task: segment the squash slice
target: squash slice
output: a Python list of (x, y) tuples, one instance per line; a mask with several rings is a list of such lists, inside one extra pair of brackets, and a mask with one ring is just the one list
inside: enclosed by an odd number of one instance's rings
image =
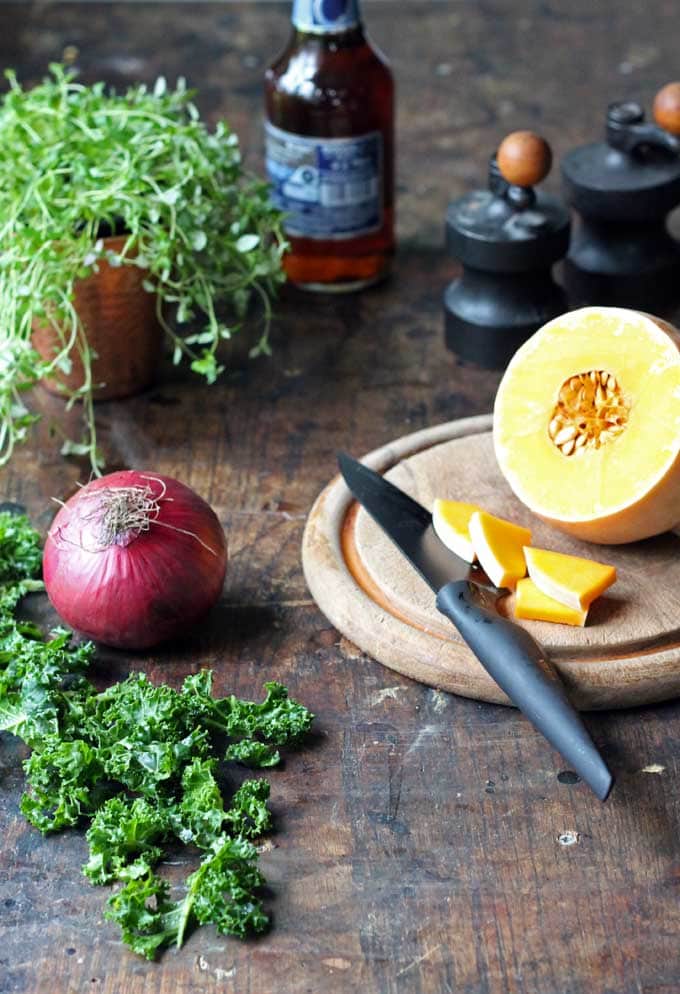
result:
[(652, 316), (621, 308), (587, 307), (558, 317), (541, 328), (514, 355), (499, 385), (494, 408), (494, 447), (500, 469), (518, 498), (533, 512), (556, 527), (579, 538), (598, 543), (625, 543), (658, 534), (680, 522), (680, 354), (676, 329)]
[(434, 531), (446, 547), (468, 562), (473, 563), (477, 558), (473, 547), (469, 529), (469, 525), (472, 514), (481, 509), (477, 505), (456, 501), (436, 498), (433, 503), (432, 520)]
[(531, 540), (531, 533), (528, 529), (499, 518), (480, 510), (472, 514), (469, 527), (474, 549), (482, 568), (489, 578), (496, 586), (514, 589), (518, 579), (526, 575), (526, 566), (523, 549)]
[(589, 609), (577, 609), (566, 605), (548, 596), (538, 588), (530, 577), (518, 580), (516, 589), (514, 614), (519, 619), (545, 621), (584, 627)]
[(557, 552), (528, 547), (524, 550), (529, 576), (542, 593), (578, 611), (584, 610), (616, 580), (616, 571), (614, 567), (586, 559)]

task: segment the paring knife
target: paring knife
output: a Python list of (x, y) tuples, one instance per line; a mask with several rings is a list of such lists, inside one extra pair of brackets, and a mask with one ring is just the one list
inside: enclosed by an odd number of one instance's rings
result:
[(569, 701), (558, 675), (540, 646), (525, 629), (483, 605), (508, 592), (492, 585), (480, 569), (473, 567), (445, 547), (434, 531), (431, 513), (381, 476), (344, 453), (339, 453), (338, 462), (342, 475), (351, 493), (389, 537), (436, 594), (436, 606), (454, 625), (486, 670), (511, 700), (589, 786), (600, 800), (605, 800), (611, 790), (613, 778), (584, 726), (578, 713)]

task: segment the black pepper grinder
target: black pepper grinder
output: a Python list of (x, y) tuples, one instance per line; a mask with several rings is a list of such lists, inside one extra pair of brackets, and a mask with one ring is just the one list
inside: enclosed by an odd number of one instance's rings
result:
[(645, 309), (657, 314), (671, 313), (680, 301), (680, 245), (667, 231), (667, 215), (680, 201), (680, 83), (671, 83), (656, 94), (653, 109), (656, 124), (646, 123), (643, 109), (635, 102), (620, 102), (609, 105), (606, 118), (606, 141), (575, 148), (562, 160), (562, 175), (566, 199), (582, 217), (576, 227), (564, 269), (564, 279), (571, 308), (586, 304), (600, 304)]
[(462, 263), (462, 274), (447, 287), (444, 296), (446, 346), (460, 357), (488, 368), (503, 368), (519, 346), (543, 324), (567, 309), (566, 295), (552, 277), (552, 266), (566, 254), (569, 242), (570, 224), (569, 213), (558, 198), (532, 188), (549, 173), (552, 160), (551, 149), (544, 139), (530, 131), (518, 131), (507, 136), (490, 162), (488, 189), (470, 192), (449, 205), (446, 217), (446, 249)]

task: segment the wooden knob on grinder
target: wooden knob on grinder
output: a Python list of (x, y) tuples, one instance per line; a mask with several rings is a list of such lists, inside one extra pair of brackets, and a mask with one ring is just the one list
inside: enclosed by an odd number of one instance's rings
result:
[(680, 136), (680, 82), (672, 82), (660, 89), (654, 100), (653, 107), (653, 115), (657, 124), (666, 131), (676, 136)]
[(504, 179), (512, 185), (527, 187), (534, 186), (548, 175), (552, 162), (552, 153), (549, 145), (542, 137), (531, 131), (516, 131), (506, 136), (499, 146), (496, 156), (498, 167)]

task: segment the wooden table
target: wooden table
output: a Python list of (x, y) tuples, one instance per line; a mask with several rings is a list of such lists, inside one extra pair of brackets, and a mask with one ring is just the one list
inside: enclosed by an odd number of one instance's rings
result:
[[(441, 247), (446, 201), (481, 182), (488, 155), (506, 132), (522, 126), (542, 131), (559, 154), (600, 134), (603, 109), (612, 98), (635, 97), (648, 105), (656, 89), (677, 74), (677, 9), (671, 0), (511, 4), (387, 1), (365, 5), (371, 33), (392, 59), (398, 85), (399, 253), (392, 282), (357, 296), (333, 299), (285, 292), (279, 308), (272, 359), (243, 364), (214, 388), (168, 367), (158, 388), (134, 400), (100, 406), (102, 439), (111, 467), (132, 466), (178, 476), (211, 502), (228, 531), (231, 559), (225, 595), (210, 623), (179, 647), (143, 658), (102, 651), (98, 673), (108, 679), (144, 665), (154, 680), (178, 681), (201, 664), (215, 667), (217, 690), (256, 698), (265, 679), (281, 680), (318, 715), (310, 746), (270, 774), (277, 831), (261, 862), (271, 885), (272, 932), (246, 944), (199, 929), (182, 949), (151, 965), (128, 952), (102, 914), (106, 894), (80, 875), (86, 844), (77, 831), (44, 839), (19, 816), (23, 750), (9, 736), (0, 736), (0, 994), (182, 994), (217, 991), (238, 994), (444, 994), (672, 994), (680, 989), (680, 803), (678, 799), (680, 706), (674, 703), (627, 712), (590, 715), (589, 725), (619, 777), (608, 804), (597, 803), (583, 785), (560, 782), (561, 761), (515, 711), (456, 698), (399, 678), (361, 653), (329, 626), (306, 592), (298, 553), (306, 512), (333, 470), (338, 447), (360, 454), (410, 430), (490, 409), (499, 375), (460, 365), (442, 344), (441, 292), (454, 272)], [(33, 80), (69, 45), (77, 45), (85, 78), (126, 83), (182, 74), (201, 90), (200, 105), (211, 117), (228, 116), (253, 164), (260, 165), (262, 69), (287, 37), (287, 4), (33, 4), (0, 5), (0, 61)], [(83, 476), (84, 467), (62, 460), (45, 426), (2, 473), (2, 494), (24, 503), (43, 529), (54, 514), (50, 497), (66, 495)], [(566, 831), (578, 834), (571, 847), (557, 841)]]

